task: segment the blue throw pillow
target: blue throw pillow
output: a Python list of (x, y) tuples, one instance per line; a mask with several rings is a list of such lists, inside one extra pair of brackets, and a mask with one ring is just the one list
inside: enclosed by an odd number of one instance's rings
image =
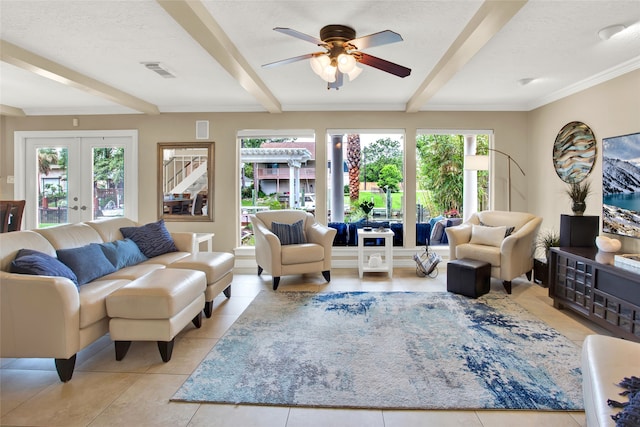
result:
[(59, 260), (49, 255), (38, 251), (27, 249), (21, 249), (11, 263), (10, 270), (12, 273), (49, 276), (64, 277), (69, 279), (77, 285), (79, 281), (73, 271)]
[(156, 222), (137, 227), (124, 227), (119, 229), (125, 238), (129, 238), (134, 241), (144, 255), (149, 258), (152, 258), (166, 253), (178, 251), (173, 240), (164, 223), (164, 219)]
[(276, 222), (272, 222), (272, 232), (279, 238), (281, 245), (285, 245), (307, 243), (303, 231), (303, 220), (300, 220), (292, 224), (285, 224)]
[(68, 266), (77, 276), (78, 286), (91, 282), (93, 280), (115, 271), (115, 267), (106, 257), (98, 245), (94, 244), (81, 247), (68, 249), (61, 249), (57, 251), (58, 259)]
[(135, 265), (147, 260), (148, 259), (141, 251), (134, 241), (127, 238), (127, 239), (99, 244), (93, 244), (99, 246), (102, 251), (107, 258), (114, 266), (118, 270), (125, 267)]

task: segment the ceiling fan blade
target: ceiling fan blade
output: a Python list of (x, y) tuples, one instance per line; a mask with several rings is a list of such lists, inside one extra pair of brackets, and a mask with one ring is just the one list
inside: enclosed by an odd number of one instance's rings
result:
[(311, 36), (293, 29), (280, 27), (277, 27), (273, 30), (296, 38), (303, 40), (313, 43), (319, 46), (326, 45), (323, 41), (316, 37)]
[(315, 54), (311, 53), (294, 57), (282, 60), (277, 61), (270, 63), (262, 65), (263, 68), (268, 68), (292, 63), (311, 58)]
[(361, 37), (356, 38), (347, 42), (350, 44), (356, 46), (358, 50), (362, 50), (367, 48), (393, 43), (403, 41), (401, 35), (390, 30), (387, 30)]
[(343, 84), (344, 74), (338, 70), (336, 70), (336, 78), (334, 82), (329, 82), (327, 86), (327, 89), (334, 89), (338, 90)]
[(360, 52), (358, 56), (359, 56), (358, 61), (364, 64), (378, 69), (395, 75), (403, 78), (409, 76), (411, 72), (411, 69), (405, 67), (380, 58)]

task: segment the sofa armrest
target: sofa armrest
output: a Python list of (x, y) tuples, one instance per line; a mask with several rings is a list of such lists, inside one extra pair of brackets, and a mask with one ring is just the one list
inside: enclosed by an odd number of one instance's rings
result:
[(171, 235), (178, 250), (182, 252), (196, 253), (199, 249), (196, 239), (195, 233), (189, 232), (172, 232)]
[(457, 226), (453, 226), (445, 228), (445, 232), (449, 243), (449, 259), (453, 260), (457, 259), (456, 254), (456, 247), (461, 244), (468, 243), (471, 238), (472, 225), (468, 223), (465, 223)]
[(45, 357), (68, 359), (80, 350), (80, 303), (78, 290), (75, 284), (67, 278), (19, 274), (0, 272), (0, 357)]

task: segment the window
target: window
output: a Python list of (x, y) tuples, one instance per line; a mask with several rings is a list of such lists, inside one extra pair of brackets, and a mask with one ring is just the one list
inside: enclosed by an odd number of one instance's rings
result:
[(315, 167), (315, 134), (311, 131), (291, 130), (271, 131), (249, 130), (240, 132), (238, 136), (240, 149), (240, 214), (240, 238), (241, 246), (254, 246), (253, 234), (248, 216), (262, 210), (289, 209), (303, 209), (315, 213), (315, 199), (314, 195), (316, 186)]

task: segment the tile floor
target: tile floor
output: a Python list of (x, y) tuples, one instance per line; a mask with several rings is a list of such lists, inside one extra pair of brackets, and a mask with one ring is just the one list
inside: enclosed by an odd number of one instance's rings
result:
[[(112, 343), (107, 335), (79, 353), (73, 378), (66, 384), (59, 382), (52, 359), (0, 359), (0, 424), (4, 426), (146, 426), (272, 426), (276, 427), (351, 426), (393, 427), (432, 426), (586, 426), (585, 415), (581, 412), (496, 411), (413, 411), (324, 409), (177, 403), (168, 401), (227, 329), (250, 303), (258, 292), (271, 289), (270, 276), (258, 277), (252, 274), (236, 274), (233, 284), (231, 300), (220, 296), (215, 300), (215, 308), (212, 318), (204, 319), (202, 329), (197, 329), (191, 324), (178, 336), (170, 363), (162, 363), (155, 343), (134, 342), (124, 360), (116, 363)], [(332, 271), (332, 283), (326, 284), (320, 275), (282, 277), (279, 291), (305, 290), (310, 291), (357, 290), (376, 291), (446, 291), (446, 268), (442, 265), (437, 278), (417, 278), (414, 269), (395, 269), (392, 281), (384, 274), (366, 274), (363, 280), (358, 278), (357, 270), (339, 269)], [(580, 346), (587, 334), (608, 334), (604, 330), (570, 313), (554, 309), (545, 289), (523, 279), (515, 279), (512, 298)], [(504, 293), (501, 282), (493, 280), (491, 292)]]

